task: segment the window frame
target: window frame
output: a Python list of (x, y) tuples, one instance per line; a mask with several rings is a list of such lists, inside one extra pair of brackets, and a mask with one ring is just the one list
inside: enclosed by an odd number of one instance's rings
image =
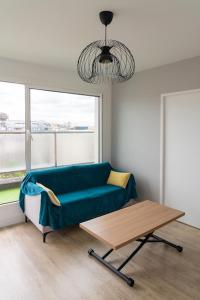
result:
[[(66, 90), (65, 88), (44, 88), (40, 86), (35, 85), (31, 85), (25, 84), (25, 139), (27, 139), (25, 145), (26, 149), (25, 147), (25, 157), (27, 157), (27, 161), (26, 170), (29, 171), (31, 170), (31, 90), (38, 90), (50, 92), (64, 93), (76, 95), (89, 96), (98, 98), (97, 101), (96, 112), (97, 116), (96, 114), (97, 125), (96, 123), (97, 131), (97, 139), (98, 137), (97, 143), (98, 147), (97, 148), (97, 162), (102, 162), (102, 152), (103, 146), (102, 139), (103, 141), (102, 126), (102, 119), (103, 121), (102, 110), (103, 97), (102, 93), (98, 94), (94, 93), (85, 93)], [(57, 165), (53, 167), (59, 167)], [(49, 169), (47, 168), (49, 167), (45, 168), (43, 169)], [(73, 164), (69, 164), (67, 165), (71, 165)]]
[[(102, 113), (103, 107), (103, 93), (85, 93), (75, 90), (71, 90), (66, 88), (56, 87), (50, 87), (38, 85), (33, 85), (18, 81), (0, 80), (0, 82), (11, 83), (16, 84), (20, 84), (24, 85), (25, 91), (25, 134), (25, 168), (27, 169), (21, 171), (29, 172), (31, 169), (31, 89), (53, 92), (63, 93), (86, 96), (97, 97), (96, 107), (95, 109), (96, 115), (97, 141), (97, 162), (102, 162), (103, 137), (102, 127), (103, 121), (103, 117)], [(10, 202), (11, 203), (15, 202), (18, 200)]]

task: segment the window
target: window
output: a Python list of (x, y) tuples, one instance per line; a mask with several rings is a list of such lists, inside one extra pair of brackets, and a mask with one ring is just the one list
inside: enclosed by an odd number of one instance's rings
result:
[(65, 165), (79, 163), (95, 162), (97, 160), (95, 156), (95, 143), (98, 132), (95, 118), (99, 115), (95, 112), (98, 106), (98, 99), (97, 97), (57, 92), (31, 89), (30, 97), (31, 109), (31, 167), (36, 168)]
[(25, 89), (24, 85), (2, 82), (0, 82), (0, 204), (15, 201), (18, 197), (19, 186), (26, 169), (25, 160)]
[(19, 185), (26, 169), (34, 169), (73, 164), (80, 163), (91, 163), (99, 161), (99, 97), (50, 91), (35, 89), (27, 89), (26, 99), (31, 100), (26, 103), (25, 98), (25, 86), (21, 84), (17, 84), (0, 82), (0, 204), (3, 203), (17, 200)]
[(0, 168), (1, 172), (10, 172), (25, 169), (25, 89), (23, 85), (10, 83), (0, 82)]

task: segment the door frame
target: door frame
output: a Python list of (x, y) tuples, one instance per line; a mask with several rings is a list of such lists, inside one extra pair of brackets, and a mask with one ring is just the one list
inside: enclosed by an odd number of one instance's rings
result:
[(166, 130), (165, 121), (166, 121), (165, 114), (166, 103), (166, 99), (168, 96), (181, 95), (193, 93), (199, 93), (200, 91), (200, 89), (193, 89), (189, 90), (185, 90), (176, 92), (161, 94), (161, 98), (160, 115), (160, 199), (159, 203), (164, 205), (164, 191), (165, 185), (164, 187), (165, 177), (165, 128)]

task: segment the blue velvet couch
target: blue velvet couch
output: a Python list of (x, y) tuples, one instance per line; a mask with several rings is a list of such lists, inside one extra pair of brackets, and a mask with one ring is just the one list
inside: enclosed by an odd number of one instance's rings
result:
[[(41, 202), (39, 216), (39, 224), (45, 226), (49, 226), (54, 230), (62, 228), (68, 225), (78, 224), (84, 221), (112, 212), (121, 208), (130, 200), (137, 197), (135, 182), (133, 175), (130, 176), (126, 189), (116, 186), (107, 184), (108, 177), (112, 168), (108, 162), (103, 163), (83, 165), (77, 165), (39, 170), (29, 172), (25, 177), (22, 183), (20, 191), (20, 206), (23, 211), (25, 210), (25, 199), (26, 195), (32, 196), (37, 195), (41, 195)], [(50, 200), (47, 192), (37, 185), (36, 182), (40, 183), (53, 190), (58, 199), (60, 200), (61, 206), (55, 206)]]

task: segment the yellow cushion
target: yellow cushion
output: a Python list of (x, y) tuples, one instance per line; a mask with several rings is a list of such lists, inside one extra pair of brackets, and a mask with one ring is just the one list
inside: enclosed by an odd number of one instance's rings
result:
[(36, 184), (39, 186), (48, 193), (48, 195), (52, 203), (57, 206), (61, 206), (59, 199), (58, 199), (52, 190), (43, 185), (39, 183)]
[(111, 171), (109, 177), (107, 181), (107, 184), (110, 184), (118, 186), (125, 188), (126, 188), (127, 184), (131, 174), (130, 173), (126, 173), (120, 172)]

